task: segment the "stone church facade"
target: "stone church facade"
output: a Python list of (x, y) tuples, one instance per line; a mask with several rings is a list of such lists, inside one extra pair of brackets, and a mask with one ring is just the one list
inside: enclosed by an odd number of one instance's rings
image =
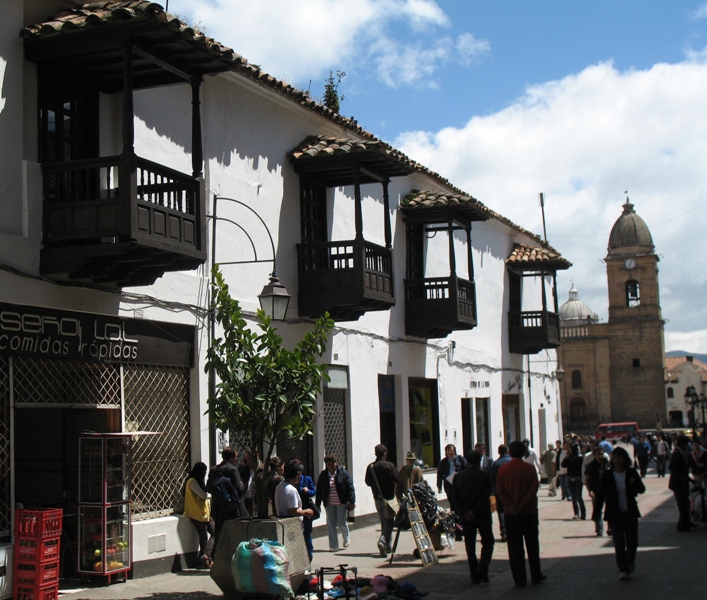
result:
[(609, 307), (608, 323), (599, 323), (596, 315), (579, 298), (578, 292), (573, 286), (568, 300), (560, 309), (560, 317), (562, 344), (557, 352), (566, 375), (561, 385), (562, 418), (565, 431), (593, 431), (600, 422), (637, 421), (643, 430), (668, 425), (664, 397), (664, 324), (659, 303), (658, 259), (649, 229), (627, 198), (623, 211), (611, 230), (606, 259)]

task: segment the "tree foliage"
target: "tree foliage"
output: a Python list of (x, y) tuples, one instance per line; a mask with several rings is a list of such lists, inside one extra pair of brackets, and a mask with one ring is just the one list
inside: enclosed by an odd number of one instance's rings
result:
[(334, 323), (327, 313), (317, 321), (313, 329), (291, 350), (284, 348), (280, 337), (272, 326), (270, 318), (260, 309), (257, 313), (257, 330), (252, 330), (243, 316), (239, 302), (232, 297), (217, 264), (214, 268), (213, 309), (216, 321), (222, 326), (223, 336), (214, 339), (207, 353), (206, 371), (214, 370), (218, 383), (214, 397), (208, 400), (214, 424), (221, 430), (237, 431), (243, 435), (250, 451), (260, 453), (263, 443), (267, 448), (266, 465), (278, 437), (300, 437), (310, 434), (317, 416), (316, 399), (323, 378), (327, 379), (326, 365), (316, 362), (325, 352), (328, 334)]

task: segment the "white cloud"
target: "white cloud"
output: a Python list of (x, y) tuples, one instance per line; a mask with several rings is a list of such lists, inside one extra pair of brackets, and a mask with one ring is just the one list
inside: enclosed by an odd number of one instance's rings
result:
[(692, 12), (691, 17), (694, 19), (703, 19), (707, 18), (707, 3), (703, 3), (702, 5)]
[(564, 79), (530, 87), (512, 106), (493, 115), (473, 118), (462, 128), (447, 128), (437, 132), (409, 132), (395, 141), (396, 146), (516, 223), (535, 232), (543, 232), (537, 193), (545, 192), (548, 238), (576, 266), (559, 276), (559, 302), (565, 302), (572, 279), (580, 291), (580, 297), (606, 321), (607, 299), (605, 266), (601, 260), (606, 256), (609, 232), (621, 212), (626, 188), (636, 210), (651, 229), (656, 251), (660, 256), (661, 304), (669, 343), (704, 337), (704, 331), (693, 334), (692, 329), (707, 322), (706, 303), (693, 301), (707, 295), (707, 274), (698, 265), (707, 253), (707, 238), (704, 234), (707, 187), (703, 166), (707, 163), (707, 115), (703, 107), (707, 90), (707, 65), (690, 59), (682, 64), (659, 64), (648, 70), (620, 72), (610, 63), (597, 64)]
[[(487, 41), (478, 40), (470, 33), (440, 35), (451, 25), (447, 16), (434, 0), (320, 0), (249, 2), (226, 0), (172, 0), (169, 4), (169, 11), (195, 24), (206, 23), (206, 34), (231, 48), (272, 75), (301, 87), (309, 78), (324, 75), (330, 70), (376, 69), (377, 80), (391, 88), (423, 82), (434, 87), (433, 74), (443, 65), (454, 61), (463, 66), (469, 66), (489, 53), (490, 47)], [(393, 34), (390, 29), (403, 28), (405, 35)]]

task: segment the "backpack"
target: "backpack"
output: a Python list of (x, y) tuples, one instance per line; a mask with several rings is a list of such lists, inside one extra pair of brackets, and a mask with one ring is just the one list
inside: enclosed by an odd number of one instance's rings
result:
[(217, 510), (222, 511), (240, 511), (240, 499), (236, 489), (231, 480), (223, 474), (219, 474), (211, 481), (207, 487), (207, 491), (211, 494), (215, 502)]

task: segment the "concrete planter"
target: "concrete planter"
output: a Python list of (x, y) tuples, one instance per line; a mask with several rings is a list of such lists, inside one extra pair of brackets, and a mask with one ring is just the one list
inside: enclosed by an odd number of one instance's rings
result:
[(305, 571), (310, 570), (310, 564), (305, 543), (300, 520), (296, 518), (272, 519), (265, 520), (245, 520), (235, 519), (227, 521), (223, 524), (219, 537), (214, 560), (214, 564), (209, 575), (222, 591), (226, 599), (239, 600), (243, 595), (236, 590), (231, 570), (231, 560), (240, 542), (254, 538), (275, 540), (284, 545), (288, 553), (290, 561), (290, 583), (295, 592), (305, 578)]

